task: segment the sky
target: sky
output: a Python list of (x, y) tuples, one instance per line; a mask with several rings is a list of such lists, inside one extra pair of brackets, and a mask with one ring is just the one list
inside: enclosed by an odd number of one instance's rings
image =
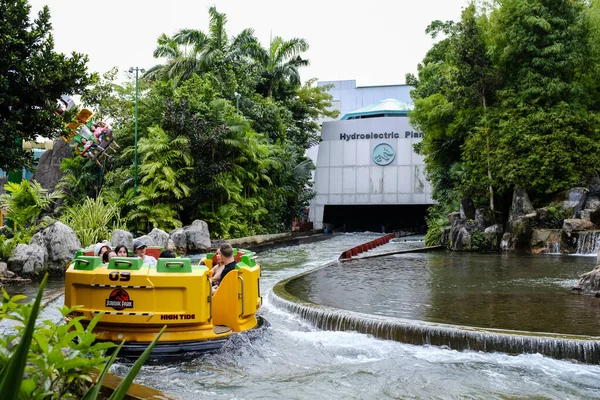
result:
[(286, 0), (216, 0), (208, 2), (201, 0), (28, 0), (32, 7), (31, 18), (46, 4), (50, 9), (56, 51), (64, 53), (78, 52), (89, 55), (88, 70), (103, 73), (115, 66), (124, 71), (132, 67), (149, 68), (161, 62), (152, 56), (158, 36), (163, 33), (172, 35), (183, 27), (208, 31), (208, 7), (215, 5), (218, 11), (227, 15), (226, 29), (231, 37), (246, 28), (253, 28), (259, 41), (266, 46), (273, 35), (289, 39), (295, 37), (304, 38), (311, 47), (304, 55), (310, 62), (310, 66), (301, 69), (302, 81), (317, 77), (318, 81), (355, 80), (358, 86), (403, 84), (407, 73), (416, 73), (417, 66), (434, 42), (424, 31), (432, 20), (459, 20), (461, 11), (469, 0), (372, 0), (368, 1), (304, 0), (293, 2)]

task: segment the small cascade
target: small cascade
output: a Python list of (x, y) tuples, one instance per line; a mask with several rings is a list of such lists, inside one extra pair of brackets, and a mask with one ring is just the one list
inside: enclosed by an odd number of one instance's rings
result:
[(534, 254), (561, 254), (561, 236), (562, 230), (558, 229), (534, 229), (531, 242), (532, 244), (531, 249)]
[(289, 294), (284, 288), (289, 279), (274, 286), (272, 300), (273, 304), (300, 316), (320, 329), (335, 331), (354, 331), (375, 336), (380, 339), (391, 340), (417, 345), (425, 345), (444, 346), (454, 350), (468, 350), (490, 352), (501, 352), (510, 354), (537, 353), (557, 359), (574, 360), (591, 364), (600, 364), (600, 341), (582, 336), (568, 336), (556, 334), (526, 332), (447, 325), (421, 321), (417, 321), (371, 315), (336, 309), (300, 300)]
[(593, 231), (586, 231), (578, 232), (576, 252), (575, 253), (579, 255), (597, 255), (600, 247), (600, 230), (595, 230)]

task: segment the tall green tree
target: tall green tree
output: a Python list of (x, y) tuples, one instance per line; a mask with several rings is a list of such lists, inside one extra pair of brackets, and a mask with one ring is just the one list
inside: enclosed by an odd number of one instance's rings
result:
[(498, 139), (495, 144), (495, 163), (498, 167), (498, 183), (501, 188), (525, 187), (534, 195), (549, 194), (575, 186), (584, 184), (591, 173), (600, 163), (598, 148), (598, 114), (590, 111), (592, 101), (585, 92), (582, 71), (585, 67), (589, 44), (584, 11), (587, 3), (582, 0), (504, 0), (491, 16), (491, 52), (503, 81), (503, 87), (498, 92)]
[(152, 79), (156, 78), (166, 80), (182, 81), (188, 79), (195, 73), (208, 72), (218, 64), (234, 64), (247, 57), (256, 49), (255, 43), (257, 43), (253, 29), (245, 29), (230, 39), (226, 30), (227, 16), (223, 13), (219, 13), (213, 5), (209, 10), (209, 22), (208, 33), (195, 29), (181, 29), (171, 37), (164, 34), (159, 37), (157, 47), (154, 53), (155, 57), (167, 57), (166, 64), (155, 66), (146, 73), (146, 77)]
[(48, 7), (44, 7), (33, 21), (28, 20), (31, 8), (26, 0), (0, 0), (1, 15), (0, 24), (0, 146), (0, 168), (4, 170), (18, 170), (30, 164), (32, 160), (31, 153), (22, 151), (22, 142), (32, 140), (38, 135), (49, 137), (56, 137), (60, 136), (63, 120), (55, 114), (57, 99), (64, 94), (81, 94), (92, 81), (92, 75), (88, 74), (86, 66), (87, 56), (75, 52), (68, 56), (53, 51), (54, 43), (51, 34), (52, 29)]
[(258, 62), (261, 70), (263, 79), (262, 94), (272, 98), (274, 90), (278, 88), (282, 83), (286, 83), (294, 87), (299, 87), (301, 83), (300, 77), (299, 68), (310, 64), (308, 60), (301, 57), (301, 53), (306, 52), (309, 48), (308, 44), (304, 39), (298, 38), (293, 38), (287, 41), (278, 36), (271, 39), (267, 49), (260, 46), (255, 47), (256, 51), (252, 53), (253, 58)]

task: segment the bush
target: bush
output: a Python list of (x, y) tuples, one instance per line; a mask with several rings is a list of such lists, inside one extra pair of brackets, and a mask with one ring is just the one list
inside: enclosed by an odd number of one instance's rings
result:
[(50, 193), (37, 182), (23, 179), (20, 184), (11, 182), (4, 185), (7, 193), (0, 195), (0, 204), (4, 205), (7, 209), (6, 217), (15, 223), (18, 229), (28, 229), (36, 225), (36, 222), (42, 212), (50, 207), (54, 201), (63, 195), (59, 192)]
[(82, 203), (70, 206), (65, 208), (61, 217), (59, 218), (61, 222), (71, 227), (84, 247), (102, 240), (110, 238), (113, 230), (118, 229), (126, 230), (127, 228), (120, 215), (120, 209), (115, 205), (110, 203), (106, 204), (102, 197), (100, 196), (95, 199), (87, 197)]
[(0, 260), (4, 261), (9, 259), (18, 244), (28, 244), (36, 229), (29, 229), (16, 232), (9, 237), (4, 234), (0, 234)]
[(471, 236), (471, 250), (481, 252), (491, 250), (492, 245), (485, 236), (484, 232), (478, 231), (474, 231)]
[[(56, 324), (47, 320), (36, 325), (44, 288), (47, 280), (47, 274), (42, 281), (34, 304), (25, 304), (21, 302), (26, 296), (19, 295), (11, 297), (3, 289), (2, 308), (0, 312), (0, 321), (7, 319), (15, 321), (17, 325), (14, 331), (0, 335), (0, 391), (4, 400), (21, 399), (43, 399), (72, 398), (88, 400), (97, 398), (104, 378), (123, 343), (117, 349), (110, 358), (105, 356), (106, 349), (114, 347), (112, 343), (95, 343), (95, 335), (91, 332), (103, 314), (99, 314), (91, 321), (85, 330), (81, 323), (81, 317), (72, 319), (65, 324)], [(134, 378), (166, 328), (165, 326), (138, 360), (109, 399), (123, 399)], [(103, 366), (96, 384), (90, 386), (92, 375), (98, 373), (100, 366)], [(77, 308), (69, 309), (63, 306), (60, 310), (64, 317)]]

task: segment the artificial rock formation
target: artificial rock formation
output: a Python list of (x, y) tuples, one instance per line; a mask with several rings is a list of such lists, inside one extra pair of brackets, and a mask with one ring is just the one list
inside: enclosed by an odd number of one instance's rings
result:
[(28, 244), (19, 244), (16, 248), (11, 256), (8, 260), (8, 269), (13, 272), (22, 276), (34, 276), (43, 274), (48, 271), (51, 275), (61, 276), (64, 275), (65, 268), (68, 263), (73, 260), (77, 250), (81, 248), (81, 244), (71, 228), (57, 221), (47, 227), (34, 235)]
[(201, 220), (195, 220), (192, 224), (183, 228), (179, 228), (171, 232), (171, 239), (177, 251), (180, 252), (192, 253), (197, 252), (207, 252), (211, 247), (211, 243), (208, 226), (206, 222)]

